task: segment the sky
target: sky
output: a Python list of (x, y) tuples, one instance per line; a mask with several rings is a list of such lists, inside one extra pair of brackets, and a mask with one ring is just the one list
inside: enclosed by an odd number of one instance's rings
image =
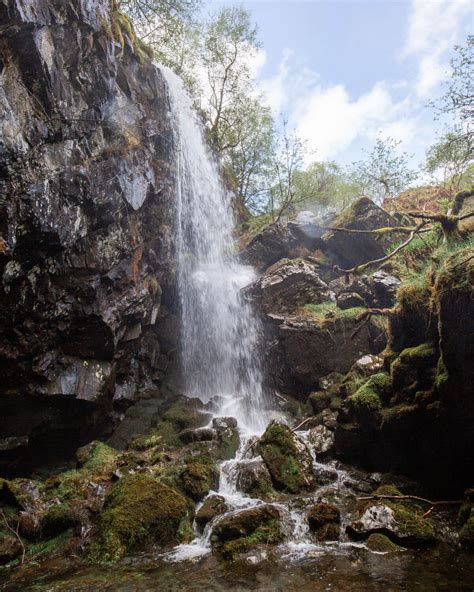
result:
[[(311, 160), (335, 160), (345, 165), (364, 157), (363, 149), (370, 150), (378, 135), (401, 140), (400, 150), (414, 155), (413, 163), (416, 167), (423, 162), (426, 148), (432, 144), (445, 122), (433, 120), (434, 112), (426, 104), (443, 94), (443, 82), (448, 77), (454, 44), (465, 44), (468, 34), (474, 34), (474, 0), (245, 0), (239, 3), (250, 12), (258, 27), (262, 48), (252, 60), (252, 67), (260, 88), (277, 119), (282, 115), (288, 118), (290, 127), (307, 141)], [(236, 4), (231, 0), (210, 0), (211, 8)]]

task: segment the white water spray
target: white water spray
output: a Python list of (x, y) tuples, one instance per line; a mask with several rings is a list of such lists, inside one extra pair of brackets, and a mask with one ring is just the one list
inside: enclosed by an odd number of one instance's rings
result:
[(216, 415), (232, 415), (246, 432), (260, 433), (269, 419), (265, 416), (262, 384), (262, 376), (258, 352), (258, 321), (241, 295), (241, 289), (255, 278), (252, 268), (239, 264), (233, 248), (234, 223), (230, 194), (224, 188), (215, 159), (205, 144), (202, 127), (196, 112), (180, 78), (167, 68), (160, 66), (168, 86), (176, 137), (177, 233), (176, 245), (182, 328), (182, 364), (185, 392), (188, 396), (197, 397), (205, 402), (217, 397)]

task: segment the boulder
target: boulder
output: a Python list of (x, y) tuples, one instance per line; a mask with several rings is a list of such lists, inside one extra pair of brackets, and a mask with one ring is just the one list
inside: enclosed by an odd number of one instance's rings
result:
[(341, 518), (339, 509), (333, 505), (325, 503), (317, 503), (310, 507), (307, 514), (307, 518), (310, 530), (318, 540), (339, 540), (339, 535)]
[(317, 459), (322, 459), (333, 449), (335, 441), (334, 432), (323, 425), (320, 425), (310, 430), (308, 437), (308, 441), (316, 454)]
[(252, 550), (259, 545), (273, 545), (282, 541), (283, 537), (278, 510), (272, 506), (258, 506), (224, 518), (216, 524), (211, 540), (222, 552), (224, 558), (233, 559), (238, 555)]
[(270, 474), (264, 462), (258, 459), (254, 459), (249, 461), (242, 461), (238, 463), (237, 470), (237, 476), (236, 483), (238, 490), (251, 496), (265, 498), (269, 496), (273, 491)]
[(392, 500), (381, 498), (377, 499), (377, 495), (401, 495), (400, 491), (391, 486), (383, 486), (374, 492), (375, 499), (365, 504), (360, 508), (357, 518), (347, 526), (347, 531), (350, 536), (356, 539), (368, 538), (372, 534), (384, 534), (396, 543), (404, 545), (426, 545), (435, 543), (438, 539), (436, 524), (429, 518), (423, 516), (427, 509), (409, 500)]
[[(323, 250), (341, 269), (347, 269), (365, 262), (383, 257), (388, 246), (396, 240), (396, 235), (392, 233), (376, 236), (372, 234), (358, 233), (349, 233), (338, 231), (328, 231), (320, 238), (324, 244)], [(398, 222), (380, 207), (367, 198), (361, 198), (355, 202), (335, 220), (332, 226), (358, 230), (371, 230), (379, 228), (398, 226)]]
[(313, 489), (315, 485), (315, 475), (313, 469), (313, 461), (310, 453), (305, 443), (297, 437), (295, 433), (286, 425), (274, 421), (268, 427), (260, 439), (259, 446), (260, 453), (267, 467), (274, 485), (276, 489), (286, 491), (290, 493), (297, 493)]
[(361, 309), (351, 309), (351, 311), (332, 312), (323, 318), (313, 317), (311, 311), (304, 317), (284, 317), (276, 315), (268, 315), (266, 325), (266, 339), (268, 355), (266, 367), (270, 382), (282, 392), (291, 392), (304, 398), (310, 392), (319, 389), (320, 380), (332, 372), (347, 373), (355, 362), (366, 354), (376, 354), (385, 347), (386, 341), (382, 328), (372, 319), (362, 324), (357, 318)]
[(201, 530), (202, 531), (208, 523), (218, 516), (228, 511), (228, 507), (223, 497), (219, 495), (211, 495), (206, 498), (201, 506), (196, 513), (195, 519), (196, 523)]
[(192, 499), (196, 501), (202, 500), (209, 492), (212, 489), (217, 490), (219, 481), (219, 471), (216, 465), (212, 462), (203, 462), (198, 460), (194, 461), (190, 460), (185, 466), (184, 470), (182, 471), (181, 476), (185, 493)]
[(329, 283), (329, 289), (334, 292), (339, 307), (343, 309), (349, 308), (352, 306), (364, 306), (372, 308), (385, 308), (392, 307), (395, 303), (397, 290), (401, 283), (399, 279), (385, 271), (380, 270), (370, 275), (352, 276), (348, 279), (344, 276), (339, 277)]
[(187, 515), (187, 502), (181, 494), (167, 486), (160, 484), (151, 477), (141, 474), (124, 476), (113, 486), (105, 501), (105, 506), (101, 516), (101, 539), (91, 550), (91, 559), (102, 562), (108, 562), (117, 560), (140, 544), (153, 543), (166, 546), (177, 542), (179, 526)]
[(294, 219), (288, 222), (288, 229), (299, 245), (301, 245), (312, 251), (320, 247), (322, 243), (321, 237), (324, 233), (324, 230), (315, 215), (309, 211), (299, 211)]
[(278, 223), (274, 223), (267, 226), (251, 239), (249, 243), (240, 253), (240, 260), (244, 263), (251, 265), (257, 269), (262, 271), (277, 261), (288, 256), (289, 252), (296, 244), (294, 237), (291, 233), (288, 228)]
[(279, 314), (288, 313), (308, 303), (320, 303), (326, 301), (330, 298), (330, 292), (326, 283), (322, 281), (318, 275), (314, 266), (302, 260), (292, 260), (284, 259), (269, 269), (263, 276), (250, 286), (244, 292), (262, 312)]
[(212, 420), (212, 425), (217, 435), (217, 439), (219, 444), (218, 457), (224, 460), (228, 460), (234, 458), (240, 444), (240, 437), (238, 432), (236, 419), (232, 417), (217, 417)]

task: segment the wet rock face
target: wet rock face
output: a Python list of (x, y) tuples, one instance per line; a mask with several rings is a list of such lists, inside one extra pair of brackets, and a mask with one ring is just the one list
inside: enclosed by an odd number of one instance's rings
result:
[(320, 503), (312, 505), (308, 511), (307, 519), (310, 529), (315, 535), (318, 540), (336, 540), (339, 538), (340, 522), (340, 512), (337, 507), (326, 503)]
[(10, 464), (10, 458), (28, 457), (32, 449), (46, 454), (74, 447), (108, 428), (113, 398), (124, 408), (136, 398), (136, 385), (146, 385), (162, 377), (163, 360), (157, 326), (161, 299), (173, 294), (170, 207), (173, 198), (171, 173), (172, 139), (165, 82), (152, 63), (140, 63), (126, 37), (123, 49), (110, 36), (111, 15), (109, 1), (19, 0), (0, 4), (0, 18), (2, 78), (0, 82), (2, 131), (0, 142), (0, 236), (6, 245), (0, 254), (0, 376), (0, 432), (9, 440), (0, 451), (0, 465)]
[(319, 322), (303, 318), (281, 317), (277, 315), (268, 315), (273, 324), (267, 327), (268, 350), (267, 369), (271, 382), (284, 392), (292, 392), (300, 396), (306, 395), (311, 391), (319, 388), (319, 380), (334, 371), (341, 373), (347, 373), (354, 362), (364, 354), (377, 353), (382, 350), (386, 342), (382, 329), (372, 319), (356, 330), (361, 324), (356, 317), (342, 319), (336, 318), (329, 318)]
[(246, 293), (260, 310), (266, 313), (270, 312), (277, 313), (288, 313), (308, 303), (320, 303), (330, 299), (330, 292), (326, 283), (321, 280), (313, 266), (302, 260), (293, 260), (283, 259), (272, 267), (258, 280), (247, 289)]

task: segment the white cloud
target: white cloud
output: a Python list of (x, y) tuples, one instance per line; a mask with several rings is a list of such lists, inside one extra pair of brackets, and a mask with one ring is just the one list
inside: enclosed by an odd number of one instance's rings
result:
[(428, 97), (433, 90), (445, 77), (449, 62), (448, 54), (455, 44), (461, 30), (469, 24), (469, 20), (473, 19), (472, 0), (413, 0), (409, 19), (407, 36), (402, 52), (402, 57), (415, 56), (418, 60), (418, 71), (415, 89), (418, 97), (423, 98)]
[(357, 98), (351, 98), (344, 86), (340, 84), (326, 88), (318, 87), (308, 96), (302, 98), (291, 119), (296, 126), (299, 135), (307, 140), (310, 150), (315, 151), (318, 159), (334, 158), (337, 154), (345, 150), (357, 139), (363, 139), (373, 141), (380, 132), (398, 137), (394, 132), (402, 132), (405, 137), (409, 135), (410, 126), (415, 126), (409, 119), (398, 120), (400, 112), (403, 108), (403, 102), (398, 103), (393, 100), (386, 84), (381, 82), (374, 85), (371, 90)]

